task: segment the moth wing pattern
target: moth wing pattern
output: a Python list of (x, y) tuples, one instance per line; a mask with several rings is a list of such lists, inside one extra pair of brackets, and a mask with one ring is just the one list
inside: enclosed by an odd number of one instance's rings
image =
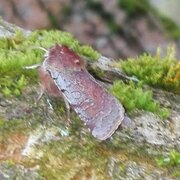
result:
[(124, 115), (125, 111), (123, 107), (119, 101), (104, 89), (86, 69), (85, 69), (83, 61), (80, 57), (76, 55), (73, 51), (62, 46), (54, 46), (50, 51), (49, 55), (44, 62), (44, 66), (46, 70), (54, 81), (56, 86), (64, 95), (71, 106), (75, 111), (80, 118), (86, 125), (90, 130), (93, 136), (100, 140), (104, 140), (110, 137), (115, 131), (124, 119)]
[[(101, 140), (104, 140), (111, 136), (121, 123), (124, 118), (124, 109), (120, 103), (102, 87), (98, 84), (94, 78), (86, 71), (82, 71), (78, 72), (74, 72), (68, 75), (60, 73), (56, 79), (54, 79), (56, 85), (63, 93), (67, 99), (71, 106), (82, 120), (84, 121), (87, 126), (91, 131), (93, 136)], [(52, 77), (53, 75), (53, 71), (51, 71)]]

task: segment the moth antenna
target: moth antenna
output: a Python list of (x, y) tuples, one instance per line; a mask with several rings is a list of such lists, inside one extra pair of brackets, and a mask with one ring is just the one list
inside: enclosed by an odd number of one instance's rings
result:
[(48, 53), (48, 50), (42, 47), (38, 46), (33, 46), (35, 47), (31, 47), (31, 49), (40, 49), (44, 51), (46, 53)]
[[(27, 69), (27, 70), (39, 68), (41, 65), (41, 63), (37, 63), (39, 64), (35, 64), (28, 66), (24, 66), (23, 69)], [(48, 50), (42, 47), (38, 46), (34, 46), (29, 49), (40, 49), (44, 51), (45, 52), (45, 56), (48, 56)]]
[(39, 68), (41, 65), (41, 63), (37, 63), (39, 64), (35, 64), (28, 66), (21, 67), (24, 69), (28, 69), (27, 70)]

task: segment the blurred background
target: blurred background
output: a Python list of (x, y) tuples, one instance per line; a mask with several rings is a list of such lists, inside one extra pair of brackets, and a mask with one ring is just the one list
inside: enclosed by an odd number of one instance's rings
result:
[(100, 0), (0, 0), (0, 16), (7, 21), (15, 24), (23, 28), (32, 30), (39, 29), (58, 29), (72, 33), (80, 42), (90, 45), (106, 56), (111, 57), (116, 59), (120, 58), (135, 57), (141, 53), (146, 52), (154, 54), (156, 51), (157, 47), (161, 47), (164, 53), (166, 48), (170, 44), (175, 44), (177, 56), (180, 59), (180, 17), (179, 19), (180, 11), (180, 0)]

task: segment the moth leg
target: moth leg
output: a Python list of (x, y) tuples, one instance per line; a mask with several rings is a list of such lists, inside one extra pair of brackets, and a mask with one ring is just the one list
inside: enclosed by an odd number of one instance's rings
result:
[(65, 103), (67, 113), (67, 117), (68, 123), (71, 123), (70, 116), (70, 105), (65, 96), (62, 94), (63, 99)]
[(38, 94), (37, 101), (36, 99), (35, 104), (39, 104), (38, 103), (42, 97), (45, 91), (44, 87), (41, 85), (40, 86), (40, 92)]
[(40, 92), (37, 99), (37, 102), (39, 102), (39, 101), (42, 97), (44, 93), (44, 90), (42, 89), (40, 89)]

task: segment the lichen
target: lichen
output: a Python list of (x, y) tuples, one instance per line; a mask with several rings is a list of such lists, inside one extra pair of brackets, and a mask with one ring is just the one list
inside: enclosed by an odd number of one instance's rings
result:
[[(50, 144), (43, 147), (43, 149), (45, 153), (43, 157), (40, 162), (41, 166), (40, 167), (40, 174), (48, 179), (58, 179), (56, 178), (65, 179), (71, 179), (73, 178), (78, 179), (84, 177), (88, 177), (93, 178), (92, 176), (98, 177), (98, 179), (105, 179), (108, 177), (105, 172), (106, 163), (106, 159), (98, 147), (98, 143), (89, 139), (88, 136), (85, 141), (79, 139), (75, 137), (70, 137), (72, 138), (64, 138), (57, 142), (50, 143)], [(82, 141), (81, 143), (79, 142)]]
[(12, 160), (8, 160), (6, 161), (2, 161), (0, 164), (0, 175), (1, 179), (8, 179), (29, 180), (29, 179), (36, 180), (44, 180), (44, 178), (40, 177), (38, 173), (37, 174), (37, 169), (35, 169), (27, 168), (27, 169), (23, 166), (19, 164), (14, 163)]
[[(59, 141), (55, 142), (51, 142), (42, 146), (44, 147), (39, 146), (39, 148), (43, 150), (44, 154), (42, 158), (37, 162), (40, 166), (40, 175), (48, 179), (80, 179), (85, 178), (94, 179), (92, 178), (101, 179), (110, 179), (110, 174), (108, 170), (110, 166), (111, 168), (115, 167), (110, 163), (111, 159), (115, 159), (115, 163), (119, 162), (122, 165), (128, 163), (129, 159), (132, 161), (137, 162), (149, 163), (153, 166), (155, 163), (153, 159), (146, 154), (143, 153), (143, 148), (132, 147), (127, 149), (127, 143), (123, 142), (118, 137), (118, 147), (113, 147), (112, 141), (108, 142), (98, 142), (93, 140), (90, 136), (86, 135), (82, 135), (81, 138), (73, 135), (68, 136), (70, 137), (62, 137)], [(123, 171), (123, 166), (121, 166), (121, 171)]]

